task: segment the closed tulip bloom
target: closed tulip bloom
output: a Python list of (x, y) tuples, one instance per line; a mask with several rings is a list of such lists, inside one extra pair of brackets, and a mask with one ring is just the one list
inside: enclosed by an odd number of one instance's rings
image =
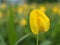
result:
[(48, 31), (50, 26), (50, 22), (49, 18), (45, 15), (45, 13), (37, 9), (36, 9), (32, 11), (30, 15), (30, 22), (31, 32), (32, 30), (33, 34), (37, 34), (36, 35), (41, 32), (47, 32)]

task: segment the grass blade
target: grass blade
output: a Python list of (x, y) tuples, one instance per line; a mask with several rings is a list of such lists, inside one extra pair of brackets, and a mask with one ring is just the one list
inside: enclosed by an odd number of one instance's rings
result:
[(9, 39), (9, 45), (14, 45), (14, 44), (16, 40), (16, 32), (14, 28), (14, 15), (13, 8), (11, 6), (9, 10), (10, 11), (9, 20), (9, 32), (8, 30), (9, 35), (8, 33)]

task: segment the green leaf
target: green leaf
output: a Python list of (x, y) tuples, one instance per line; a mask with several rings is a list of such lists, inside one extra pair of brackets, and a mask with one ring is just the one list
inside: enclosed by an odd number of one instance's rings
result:
[(9, 26), (8, 24), (9, 28), (8, 32), (9, 40), (9, 45), (14, 45), (14, 43), (15, 43), (17, 38), (16, 33), (16, 31), (14, 27), (14, 16), (13, 7), (11, 6), (9, 10), (10, 11), (9, 20), (9, 24), (8, 22)]
[(46, 40), (44, 41), (39, 45), (51, 45), (51, 42), (48, 40)]
[(6, 43), (5, 43), (3, 38), (0, 32), (0, 45), (6, 45)]

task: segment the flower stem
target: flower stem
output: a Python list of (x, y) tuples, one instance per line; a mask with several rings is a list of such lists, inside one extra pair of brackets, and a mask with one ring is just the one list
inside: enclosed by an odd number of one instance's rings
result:
[(36, 45), (38, 45), (38, 34), (37, 36), (37, 40)]

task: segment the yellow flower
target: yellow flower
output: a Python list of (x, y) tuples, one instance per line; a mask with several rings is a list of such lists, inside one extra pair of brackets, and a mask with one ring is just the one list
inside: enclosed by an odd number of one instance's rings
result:
[(27, 9), (29, 6), (26, 4), (23, 5), (24, 9)]
[(58, 11), (58, 7), (53, 7), (52, 11), (54, 12), (52, 13), (57, 13)]
[(3, 9), (7, 8), (6, 7), (6, 4), (4, 2), (0, 7)]
[(47, 32), (50, 26), (50, 22), (49, 18), (45, 15), (46, 14), (41, 11), (37, 9), (36, 9), (32, 11), (30, 15), (30, 22), (31, 32), (32, 30), (33, 34), (37, 34), (36, 35), (41, 32)]
[(60, 16), (60, 10), (59, 8), (58, 13)]
[(32, 3), (34, 4), (31, 4), (31, 9), (35, 9), (36, 8), (36, 4)]
[(19, 6), (17, 12), (18, 10), (18, 14), (19, 14), (23, 13), (24, 9), (22, 6)]
[(44, 12), (46, 11), (46, 7), (43, 6), (42, 5), (39, 9)]
[(3, 16), (3, 14), (0, 10), (0, 18), (4, 17)]
[(25, 17), (26, 16), (28, 15), (30, 10), (28, 8), (26, 11), (25, 9), (23, 13)]
[(23, 18), (23, 19), (20, 20), (20, 25), (23, 26), (27, 25), (27, 20)]

